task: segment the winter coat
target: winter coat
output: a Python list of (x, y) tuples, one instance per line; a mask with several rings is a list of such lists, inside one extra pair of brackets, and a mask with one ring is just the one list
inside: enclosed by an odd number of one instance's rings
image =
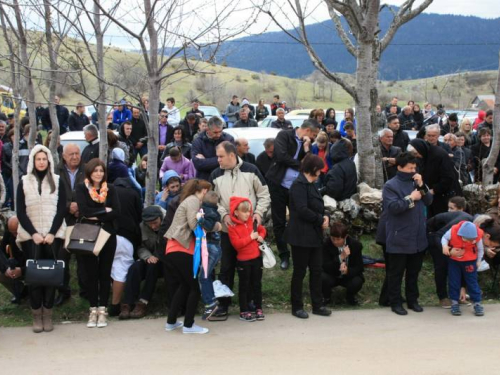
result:
[(400, 128), (404, 130), (411, 130), (416, 127), (415, 122), (413, 117), (413, 113), (410, 113), (407, 117), (403, 110), (398, 116), (398, 117), (400, 124)]
[[(391, 165), (387, 162), (382, 161), (382, 165), (383, 163), (384, 182), (392, 178), (396, 175), (397, 171), (397, 166), (395, 165)], [(402, 152), (400, 148), (399, 147), (391, 146), (388, 151), (382, 144), (380, 145), (381, 151), (381, 155), (382, 157), (391, 158), (396, 158)]]
[(269, 116), (269, 112), (266, 106), (264, 106), (261, 108), (260, 109), (257, 105), (255, 115), (255, 119), (258, 123), (258, 121), (262, 121), (264, 119), (268, 116)]
[(69, 131), (83, 131), (84, 126), (85, 126), (91, 123), (90, 122), (88, 118), (84, 113), (80, 115), (73, 111), (72, 111), (68, 119), (68, 125)]
[[(347, 134), (346, 133), (344, 129), (344, 125), (346, 124), (347, 120), (343, 119), (340, 124), (339, 131), (341, 133), (342, 137), (346, 137)], [(355, 130), (356, 128), (356, 120), (355, 119), (349, 120), (349, 121), (353, 123)]]
[(423, 126), (424, 120), (424, 116), (421, 110), (416, 112), (414, 110), (413, 115), (413, 117), (415, 124), (416, 129), (418, 130)]
[(288, 120), (284, 119), (286, 120), (282, 121), (276, 120), (272, 122), (270, 127), (273, 128), (289, 130), (293, 129), (293, 127), (292, 123)]
[(235, 123), (237, 120), (237, 114), (239, 113), (240, 107), (240, 103), (233, 104), (231, 101), (227, 106), (226, 108), (225, 115), (227, 116), (228, 122), (230, 122)]
[(160, 169), (159, 177), (162, 178), (165, 172), (169, 170), (175, 170), (181, 178), (183, 184), (190, 179), (194, 178), (196, 172), (193, 165), (191, 161), (183, 156), (181, 156), (181, 160), (178, 162), (173, 162), (171, 158), (167, 157), (164, 161)]
[(333, 164), (332, 168), (327, 173), (325, 178), (326, 194), (338, 201), (341, 201), (349, 198), (357, 192), (357, 173), (355, 164), (349, 156), (346, 144), (342, 139), (333, 145), (330, 153)]
[[(140, 259), (145, 261), (156, 254), (166, 251), (163, 245), (162, 236), (160, 230), (156, 232), (151, 229), (150, 226), (143, 222), (140, 223), (141, 239), (141, 243), (138, 249), (137, 254)], [(162, 213), (161, 220), (163, 221), (166, 212), (162, 209)]]
[(179, 126), (183, 126), (185, 136), (188, 142), (193, 142), (194, 135), (199, 131), (199, 119), (197, 115), (195, 121), (191, 126), (189, 123), (186, 119), (182, 120), (179, 124)]
[(255, 155), (249, 152), (248, 153), (241, 156), (240, 157), (243, 161), (251, 164), (256, 165), (256, 162)]
[(423, 196), (421, 200), (414, 202), (414, 207), (410, 208), (410, 202), (404, 198), (408, 196), (415, 190), (415, 185), (413, 179), (413, 174), (398, 171), (396, 176), (390, 180), (384, 185), (383, 192), (383, 210), (386, 214), (385, 227), (386, 249), (387, 253), (398, 254), (413, 254), (424, 251), (428, 245), (426, 229), (425, 206), (430, 206), (433, 199), (433, 195), (429, 192)]
[(267, 173), (271, 165), (273, 159), (269, 157), (267, 153), (264, 151), (258, 155), (256, 159), (256, 163), (255, 163), (262, 175), (265, 176)]
[[(54, 173), (54, 162), (50, 150), (44, 146), (40, 145), (36, 145), (30, 153), (28, 165), (27, 169), (28, 173), (24, 176), (18, 186), (17, 193), (17, 201), (16, 205), (19, 222), (18, 233), (16, 241), (19, 243), (31, 240), (33, 234), (38, 233), (45, 237), (49, 233), (60, 239), (65, 239), (66, 224), (64, 218), (66, 211), (66, 203), (65, 190), (60, 184), (60, 177)], [(47, 173), (40, 182), (36, 176), (34, 159), (36, 154), (43, 150), (47, 155), (49, 164)], [(55, 187), (52, 193), (49, 181), (49, 176), (52, 177)]]
[(137, 118), (133, 118), (131, 119), (132, 127), (132, 131), (130, 135), (131, 142), (133, 143), (134, 147), (135, 147), (138, 142), (140, 142), (146, 144), (147, 142), (148, 137), (147, 128), (146, 124), (142, 118), (142, 117)]
[(184, 142), (181, 146), (178, 146), (174, 140), (166, 145), (165, 149), (161, 157), (161, 161), (163, 162), (169, 155), (170, 150), (174, 147), (179, 147), (181, 148), (181, 152), (184, 157), (188, 159), (192, 159), (192, 155), (191, 152), (192, 148), (192, 144), (188, 142)]
[(393, 140), (393, 146), (399, 147), (404, 153), (407, 149), (407, 147), (410, 142), (409, 136), (405, 131), (400, 128), (396, 132), (393, 130), (394, 137)]
[[(492, 142), (489, 147), (485, 146), (481, 141), (475, 144), (471, 148), (471, 155), (472, 161), (471, 159), (472, 165), (474, 170), (475, 180), (479, 182), (482, 181), (482, 172), (483, 174), (482, 165), (482, 160), (487, 158), (490, 153)], [(494, 166), (500, 169), (500, 153)], [(498, 175), (496, 175), (494, 180), (495, 184), (498, 179)]]
[[(219, 212), (222, 218), (230, 213), (230, 197), (235, 196), (244, 197), (250, 200), (252, 207), (255, 207), (254, 212), (258, 214), (263, 218), (267, 211), (271, 202), (269, 190), (265, 180), (255, 165), (244, 162), (238, 157), (237, 165), (231, 170), (224, 170), (219, 167), (212, 172), (209, 179), (213, 186), (213, 190), (219, 195)], [(222, 230), (226, 233), (227, 229), (222, 222), (223, 226)]]
[(248, 118), (246, 121), (241, 120), (241, 119), (234, 123), (233, 127), (236, 128), (243, 128), (254, 127), (258, 127), (258, 124), (256, 120)]
[(323, 231), (322, 226), (324, 218), (324, 205), (322, 197), (314, 183), (310, 183), (302, 172), (293, 183), (289, 191), (289, 206), (290, 218), (285, 231), (285, 236), (286, 242), (293, 246), (305, 247), (310, 248), (321, 247), (323, 242)]
[(164, 236), (168, 239), (174, 239), (182, 245), (185, 249), (189, 249), (190, 244), (194, 237), (193, 232), (197, 225), (198, 224), (196, 216), (200, 208), (201, 204), (200, 200), (194, 195), (190, 195), (180, 204), (175, 213), (172, 223)]
[(199, 222), (202, 227), (206, 232), (207, 243), (209, 244), (211, 243), (220, 246), (221, 239), (220, 232), (215, 232), (213, 231), (215, 227), (216, 223), (222, 223), (222, 218), (218, 211), (218, 205), (213, 205), (207, 202), (202, 202), (201, 208), (204, 213), (203, 218)]
[(122, 111), (120, 111), (117, 109), (113, 111), (113, 123), (119, 125), (121, 128), (122, 123), (126, 121), (131, 121), (132, 119), (132, 114), (130, 110), (128, 108), (124, 107)]
[[(218, 140), (214, 140), (208, 137), (206, 131), (201, 133), (199, 137), (193, 142), (191, 152), (193, 156), (192, 160), (196, 170), (197, 170), (197, 177), (203, 179), (208, 180), (212, 171), (214, 171), (219, 165), (216, 154), (216, 148), (221, 142), (228, 141), (234, 144), (234, 138), (230, 135), (223, 132)], [(205, 155), (203, 159), (195, 157), (199, 154)]]
[(99, 156), (99, 139), (97, 138), (89, 142), (88, 143), (88, 144), (84, 149), (81, 156), (81, 164), (84, 165), (94, 158), (98, 158)]
[(117, 178), (114, 182), (114, 186), (120, 203), (120, 214), (117, 220), (117, 234), (125, 238), (131, 242), (136, 250), (141, 243), (141, 234), (140, 225), (142, 214), (142, 204), (141, 195), (137, 192), (129, 176), (122, 178)]
[(127, 165), (130, 167), (131, 166), (135, 163), (135, 159), (136, 155), (134, 145), (132, 142), (131, 137), (126, 138), (128, 137), (125, 136), (123, 127), (120, 127), (119, 132), (118, 138), (120, 142), (125, 146), (120, 148), (125, 148), (128, 150), (125, 152), (126, 158), (125, 160)]
[[(349, 248), (350, 254), (347, 259), (348, 273), (342, 277), (351, 278), (358, 276), (364, 280), (363, 271), (364, 271), (364, 267), (362, 255), (362, 250), (363, 246), (360, 242), (349, 236), (346, 239), (346, 244)], [(323, 248), (323, 257), (322, 261), (323, 267), (323, 271), (332, 277), (337, 278), (341, 276), (340, 269), (341, 263), (339, 257), (339, 249), (332, 242), (330, 238), (324, 239)]]
[[(332, 161), (330, 155), (325, 155), (326, 163), (328, 170), (331, 169), (332, 165)], [(314, 143), (311, 150), (312, 154), (317, 155), (319, 155), (319, 148), (317, 144), (315, 143)], [(331, 144), (329, 144), (325, 147), (330, 147)], [(325, 160), (324, 161), (325, 163)]]
[(67, 168), (63, 160), (59, 165), (55, 172), (60, 176), (60, 183), (63, 187), (65, 191), (66, 203), (66, 210), (65, 221), (68, 226), (74, 225), (77, 219), (75, 216), (69, 213), (69, 209), (72, 202), (76, 202), (76, 195), (75, 190), (76, 186), (84, 181), (84, 169), (81, 163), (76, 173), (74, 187), (71, 187), (71, 182)]
[[(244, 201), (250, 201), (246, 198), (234, 196), (230, 198), (230, 215), (231, 219), (235, 225), (228, 228), (228, 234), (230, 241), (236, 252), (236, 256), (239, 261), (246, 261), (255, 259), (261, 256), (258, 241), (251, 238), (250, 236), (253, 231), (253, 218), (252, 211), (246, 222), (244, 222), (237, 217), (234, 213), (240, 203)], [(261, 224), (257, 228), (258, 234), (264, 239), (266, 235), (266, 230)]]
[[(67, 108), (61, 105), (55, 105), (56, 114), (60, 128), (60, 134), (64, 134), (68, 126), (69, 112)], [(52, 129), (52, 123), (50, 117), (49, 107), (47, 107), (44, 112), (41, 119), (42, 124), (45, 129)]]
[(271, 182), (280, 186), (288, 168), (291, 168), (295, 170), (299, 170), (302, 159), (306, 156), (302, 142), (300, 145), (300, 150), (298, 154), (298, 158), (294, 159), (298, 146), (296, 138), (296, 130), (290, 129), (292, 130), (283, 130), (278, 133), (275, 139), (274, 145), (273, 161), (265, 177)]

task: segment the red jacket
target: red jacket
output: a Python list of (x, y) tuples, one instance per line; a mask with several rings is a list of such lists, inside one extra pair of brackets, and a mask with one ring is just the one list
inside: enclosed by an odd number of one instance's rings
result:
[(463, 221), (451, 227), (451, 239), (449, 243), (450, 248), (454, 248), (465, 249), (465, 252), (462, 258), (451, 257), (452, 260), (465, 262), (468, 261), (476, 260), (478, 256), (477, 243), (480, 242), (483, 236), (483, 230), (476, 226), (477, 228), (478, 235), (474, 242), (469, 242), (463, 241), (462, 237), (458, 236), (458, 231), (465, 221)]
[[(259, 244), (257, 240), (252, 240), (250, 236), (253, 231), (253, 211), (251, 207), (251, 213), (247, 221), (243, 222), (234, 215), (234, 212), (240, 203), (247, 200), (251, 204), (250, 199), (239, 197), (230, 197), (230, 214), (231, 220), (236, 224), (233, 226), (228, 226), (228, 235), (231, 243), (237, 253), (237, 259), (240, 261), (246, 261), (254, 259), (261, 256), (259, 248)], [(260, 224), (257, 229), (258, 234), (264, 239), (266, 235), (266, 229)]]

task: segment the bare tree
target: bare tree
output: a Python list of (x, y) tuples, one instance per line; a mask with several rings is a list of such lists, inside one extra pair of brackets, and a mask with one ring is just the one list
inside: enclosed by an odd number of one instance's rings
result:
[[(389, 45), (400, 27), (421, 13), (431, 4), (433, 0), (423, 0), (421, 4), (414, 8), (415, 0), (406, 0), (397, 11), (386, 5), (380, 7), (380, 0), (324, 0), (331, 19), (334, 24), (339, 36), (349, 53), (356, 58), (357, 63), (355, 84), (349, 83), (338, 74), (329, 69), (318, 54), (308, 36), (306, 26), (306, 19), (309, 13), (307, 9), (307, 2), (296, 0), (287, 2), (292, 7), (292, 12), (282, 8), (279, 17), (275, 11), (276, 7), (273, 1), (269, 1), (262, 8), (280, 28), (292, 38), (304, 46), (314, 66), (328, 79), (340, 85), (354, 100), (356, 108), (358, 140), (359, 166), (361, 181), (367, 182), (371, 186), (375, 186), (376, 164), (374, 156), (374, 146), (378, 140), (372, 136), (371, 123), (374, 116), (378, 94), (376, 85), (380, 59), (383, 52)], [(384, 36), (380, 38), (379, 18), (380, 12), (386, 7), (393, 12), (393, 20)], [(289, 32), (281, 20), (289, 20), (289, 14), (295, 15), (297, 23), (294, 27), (294, 32)], [(340, 15), (342, 15), (348, 26), (347, 31), (342, 23)]]
[(296, 108), (298, 104), (299, 84), (300, 83), (296, 80), (293, 80), (289, 81), (285, 81), (286, 92), (286, 96), (288, 100), (288, 106), (292, 108)]
[[(490, 153), (487, 159), (483, 161), (483, 176), (482, 180), (485, 186), (493, 183), (494, 171), (496, 162), (499, 154), (500, 148), (500, 101), (500, 64), (497, 78), (495, 98), (493, 126), (493, 133), (494, 135)], [(499, 60), (500, 62), (500, 55)]]

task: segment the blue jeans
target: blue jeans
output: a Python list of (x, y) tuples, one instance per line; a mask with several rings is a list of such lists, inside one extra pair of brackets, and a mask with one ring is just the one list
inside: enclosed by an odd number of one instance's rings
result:
[(460, 289), (462, 285), (462, 278), (465, 280), (467, 291), (471, 299), (475, 303), (481, 302), (481, 291), (478, 282), (478, 278), (476, 260), (463, 262), (450, 259), (448, 261), (448, 271), (449, 293), (450, 299), (453, 301), (459, 301), (460, 293)]
[(221, 258), (222, 252), (220, 244), (211, 243), (207, 243), (208, 253), (209, 256), (208, 261), (207, 278), (205, 278), (205, 273), (202, 266), (199, 278), (200, 287), (203, 303), (207, 306), (211, 306), (217, 301), (214, 294), (212, 273), (215, 267)]

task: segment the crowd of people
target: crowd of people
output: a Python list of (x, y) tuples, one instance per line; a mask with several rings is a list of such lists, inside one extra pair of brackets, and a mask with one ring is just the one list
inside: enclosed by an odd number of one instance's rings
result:
[[(252, 155), (246, 138), (235, 139), (223, 130), (227, 123), (216, 116), (206, 120), (197, 100), (182, 119), (172, 97), (159, 107), (158, 171), (148, 171), (148, 131), (144, 119), (150, 109), (146, 98), (137, 107), (122, 99), (108, 116), (108, 161), (100, 161), (97, 116), (86, 117), (81, 102), (71, 113), (56, 99), (58, 120), (65, 131), (83, 130), (87, 144), (83, 150), (69, 142), (59, 149), (61, 163), (57, 164), (40, 136), (34, 149), (28, 150), (29, 120), (24, 117), (19, 124), (22, 130), (18, 164), (13, 164), (13, 119), (0, 119), (1, 183), (2, 200), (16, 213), (8, 219), (0, 248), (0, 283), (11, 292), (13, 304), (28, 296), (33, 315), (33, 332), (53, 331), (52, 311), (71, 297), (70, 278), (77, 276), (79, 295), (89, 302), (88, 328), (108, 326), (108, 315), (126, 319), (144, 317), (153, 298), (165, 298), (169, 308), (165, 330), (202, 334), (209, 330), (194, 323), (199, 301), (203, 301), (202, 321), (226, 321), (232, 301), (229, 295), (215, 296), (214, 279), (231, 289), (238, 274), (239, 319), (246, 322), (265, 320), (262, 299), (262, 280), (264, 269), (261, 248), (266, 245), (267, 230), (263, 225), (271, 208), (272, 228), (281, 270), (293, 269), (290, 291), (291, 314), (303, 320), (310, 317), (304, 306), (303, 281), (308, 270), (312, 314), (329, 317), (333, 288), (340, 286), (345, 289), (347, 304), (358, 305), (357, 295), (365, 282), (361, 242), (349, 235), (349, 223), (331, 222), (324, 205), (324, 194), (340, 202), (357, 193), (356, 138), (356, 116), (352, 107), (345, 110), (344, 119), (337, 124), (335, 109), (315, 109), (297, 129), (286, 119), (287, 105), (275, 94), (270, 114), (262, 99), (254, 108), (247, 99), (233, 96), (225, 111), (228, 127), (252, 127), (271, 114), (278, 117), (270, 126), (280, 129), (275, 139), (265, 139), (263, 153)], [(436, 115), (428, 102), (422, 108), (412, 101), (401, 109), (395, 97), (385, 109), (377, 105), (375, 128), (379, 129), (381, 161), (384, 176), (383, 209), (377, 232), (377, 241), (383, 248), (387, 274), (378, 302), (400, 316), (408, 314), (402, 303), (415, 312), (420, 312), (418, 282), (424, 254), (428, 249), (434, 262), (436, 293), (442, 307), (459, 316), (468, 292), (477, 316), (484, 314), (476, 271), (483, 261), (499, 266), (500, 226), (498, 198), (489, 211), (475, 218), (468, 214), (461, 187), (469, 183), (481, 181), (481, 162), (491, 151), (493, 112), (487, 111), (482, 122), (474, 124), (438, 106)], [(66, 230), (79, 222), (97, 225), (109, 234), (98, 256), (73, 254), (65, 249)], [(63, 286), (24, 285), (26, 259), (57, 259), (66, 262)], [(144, 206), (146, 174), (156, 173), (160, 181), (154, 205)], [(45, 110), (37, 107), (36, 118), (51, 135)], [(158, 279), (164, 277), (168, 295), (160, 297), (155, 292)], [(14, 203), (12, 168), (18, 168), (20, 177)], [(199, 246), (205, 243), (207, 258), (200, 264)], [(73, 257), (76, 261), (76, 275), (71, 274), (69, 265)], [(408, 130), (419, 131), (415, 139), (409, 139)], [(400, 292), (405, 277), (405, 300)]]

